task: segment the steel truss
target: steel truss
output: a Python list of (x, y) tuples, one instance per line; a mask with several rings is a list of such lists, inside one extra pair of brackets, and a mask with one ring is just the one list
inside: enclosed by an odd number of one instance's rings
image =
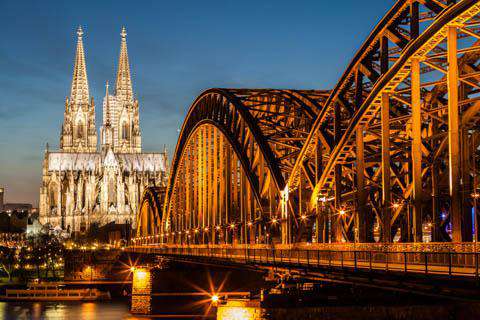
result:
[(420, 242), (423, 238), (435, 241), (472, 241), (478, 231), (471, 232), (477, 216), (478, 185), (476, 172), (479, 164), (480, 78), (480, 4), (478, 0), (421, 0), (417, 1), (399, 0), (378, 24), (361, 47), (332, 91), (317, 91), (234, 89), (211, 89), (200, 95), (193, 104), (184, 122), (175, 153), (163, 216), (161, 232), (162, 242), (175, 243), (259, 243), (277, 239), (283, 243), (307, 241), (326, 242), (364, 242), (383, 241)]

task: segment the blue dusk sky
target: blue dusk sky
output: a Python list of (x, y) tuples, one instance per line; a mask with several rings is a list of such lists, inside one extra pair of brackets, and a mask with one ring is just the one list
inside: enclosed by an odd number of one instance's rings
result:
[(58, 148), (65, 100), (70, 90), (76, 39), (76, 29), (80, 24), (84, 30), (84, 43), (90, 92), (96, 102), (97, 126), (101, 125), (101, 103), (105, 89), (105, 80), (114, 83), (120, 43), (120, 30), (124, 24), (127, 29), (127, 40), (134, 90), (140, 102), (140, 121), (144, 151), (161, 151), (165, 143), (170, 151), (174, 149), (183, 118), (191, 103), (199, 93), (210, 87), (329, 89), (335, 84), (357, 49), (380, 19), (393, 4), (395, 0), (293, 1), (270, 0), (214, 1), (26, 1), (0, 0), (0, 186), (6, 186), (6, 200), (10, 202), (29, 202), (37, 206), (43, 158), (46, 142), (52, 150)]

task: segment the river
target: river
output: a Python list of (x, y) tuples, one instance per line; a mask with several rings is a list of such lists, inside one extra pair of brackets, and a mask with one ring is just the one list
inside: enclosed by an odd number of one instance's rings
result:
[(438, 305), (432, 306), (411, 306), (395, 307), (391, 306), (385, 307), (335, 307), (280, 309), (266, 311), (259, 308), (252, 308), (238, 305), (220, 309), (217, 318), (213, 315), (206, 317), (197, 316), (193, 317), (183, 316), (179, 317), (155, 316), (135, 316), (130, 314), (128, 302), (122, 301), (110, 301), (108, 302), (34, 302), (30, 303), (8, 302), (0, 302), (0, 319), (13, 320), (33, 319), (38, 320), (126, 320), (167, 319), (192, 319), (241, 320), (279, 319), (286, 320), (312, 319), (337, 320), (373, 320), (386, 319), (390, 320), (443, 319), (477, 319), (479, 312), (479, 306), (474, 304), (443, 306)]
[(62, 302), (34, 302), (30, 303), (22, 302), (0, 302), (0, 319), (11, 320), (21, 320), (25, 319), (44, 320), (95, 320), (93, 319), (109, 320), (130, 319), (128, 320), (139, 319), (130, 314), (128, 303), (120, 302), (108, 301), (110, 302), (70, 302), (66, 303)]

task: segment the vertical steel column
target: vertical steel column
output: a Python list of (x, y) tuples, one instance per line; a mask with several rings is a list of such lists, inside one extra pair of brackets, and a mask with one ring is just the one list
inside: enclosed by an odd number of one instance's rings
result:
[(422, 242), (422, 215), (421, 211), (422, 205), (422, 149), (421, 122), (421, 106), (420, 83), (420, 61), (416, 58), (412, 58), (411, 75), (411, 80), (412, 126), (412, 168), (413, 178), (412, 180), (413, 186), (413, 242)]
[(226, 152), (226, 157), (225, 161), (226, 167), (224, 172), (225, 176), (225, 210), (226, 208), (224, 224), (225, 225), (224, 236), (224, 240), (227, 244), (229, 240), (228, 234), (229, 236), (228, 228), (229, 220), (232, 215), (233, 217), (233, 205), (232, 188), (232, 178), (233, 174), (232, 169), (232, 152), (230, 146), (226, 143), (224, 143)]
[[(197, 142), (196, 151), (198, 155), (197, 160), (197, 198), (197, 217), (195, 225), (195, 229), (200, 227), (200, 222), (203, 218), (202, 219), (203, 212), (202, 214), (203, 208), (203, 192), (202, 194), (203, 188), (203, 155), (202, 148), (203, 144), (202, 139), (202, 128), (199, 128), (197, 132)], [(199, 238), (198, 233), (195, 232), (194, 235), (195, 239), (195, 243), (198, 243)]]
[(383, 214), (382, 221), (383, 225), (382, 230), (383, 235), (382, 240), (384, 242), (391, 242), (392, 239), (391, 234), (391, 190), (390, 181), (391, 177), (390, 172), (390, 113), (389, 115), (390, 107), (390, 102), (388, 93), (382, 93), (381, 106), (381, 128), (382, 154), (382, 202)]
[(388, 50), (389, 48), (388, 43), (388, 39), (386, 36), (382, 36), (381, 40), (380, 41), (380, 67), (381, 73), (382, 75), (386, 73), (388, 71), (389, 67), (389, 54)]
[[(326, 222), (325, 224), (326, 219), (325, 219), (323, 210), (319, 206), (319, 199), (315, 199), (316, 207), (315, 206), (316, 214), (316, 237), (317, 243), (325, 242), (325, 230)], [(319, 182), (322, 172), (322, 144), (318, 134), (317, 135), (316, 139), (315, 160), (315, 186)]]
[[(208, 214), (209, 216), (208, 207), (208, 197), (209, 199), (208, 190), (208, 164), (209, 166), (208, 148), (209, 144), (208, 139), (209, 126), (204, 126), (202, 132), (202, 143), (203, 141), (202, 150), (202, 156), (203, 160), (202, 171), (202, 179), (203, 183), (202, 192), (202, 213), (201, 232), (208, 222)], [(205, 234), (206, 233), (202, 232), (202, 242), (205, 243)]]
[(448, 71), (447, 76), (448, 98), (448, 131), (449, 153), (449, 192), (451, 200), (450, 216), (452, 224), (452, 237), (454, 242), (462, 242), (462, 237), (461, 200), (459, 194), (459, 174), (460, 170), (459, 165), (460, 146), (459, 135), (459, 120), (458, 97), (458, 72), (457, 49), (457, 28), (449, 25), (447, 33), (447, 43)]
[[(334, 193), (335, 203), (335, 208), (338, 212), (341, 208), (342, 203), (341, 198), (341, 189), (342, 167), (340, 164), (336, 164), (334, 171), (334, 187), (335, 195)], [(336, 211), (332, 218), (331, 224), (334, 234), (332, 239), (336, 242), (341, 242), (342, 238), (342, 231), (343, 217), (339, 216)], [(336, 104), (334, 112), (334, 137), (336, 144), (341, 138), (341, 132), (340, 121), (341, 123), (340, 114), (340, 108)]]
[[(217, 226), (221, 226), (225, 217), (227, 213), (227, 209), (225, 192), (226, 188), (226, 174), (224, 168), (226, 161), (224, 142), (224, 138), (222, 133), (219, 133), (219, 150), (220, 154), (219, 165), (219, 188), (220, 195), (219, 204), (220, 208), (219, 211), (219, 215), (217, 223)], [(218, 243), (221, 243), (222, 238), (221, 236), (222, 232), (221, 227), (220, 227), (219, 231), (215, 228), (216, 237), (218, 237)]]
[[(421, 107), (420, 84), (420, 64), (418, 60), (414, 59), (412, 62), (412, 131), (413, 138), (412, 151), (412, 169), (413, 175), (412, 179), (413, 185), (413, 210), (412, 219), (410, 219), (410, 208), (407, 208), (407, 225), (409, 229), (407, 234), (413, 234), (413, 241), (415, 242), (422, 241), (421, 201), (422, 195), (422, 171), (421, 164), (422, 160), (421, 147)], [(420, 30), (419, 25), (419, 3), (416, 1), (412, 1), (410, 5), (410, 36), (412, 40), (418, 38)], [(410, 222), (411, 221), (413, 225), (413, 231)]]
[(218, 168), (219, 148), (218, 149), (219, 140), (218, 133), (215, 127), (212, 131), (213, 135), (213, 150), (212, 154), (213, 158), (213, 175), (212, 179), (213, 195), (213, 200), (212, 217), (210, 229), (211, 235), (211, 241), (214, 245), (216, 242), (216, 235), (215, 226), (216, 226), (219, 214), (219, 199), (218, 195), (219, 187), (218, 176), (219, 178), (218, 172)]
[(190, 173), (191, 163), (190, 156), (191, 158), (190, 151), (190, 145), (187, 145), (187, 147), (185, 153), (186, 160), (185, 161), (185, 177), (186, 193), (185, 197), (186, 201), (185, 210), (186, 222), (185, 229), (189, 229), (191, 225), (190, 217), (192, 208), (191, 203), (191, 180)]
[(291, 225), (290, 227), (291, 220), (289, 217), (290, 215), (288, 211), (289, 195), (288, 185), (285, 189), (280, 191), (281, 211), (281, 230), (282, 244), (289, 244), (291, 241), (291, 233), (290, 235)]
[(355, 219), (355, 228), (358, 228), (354, 232), (354, 241), (357, 241), (356, 236), (358, 233), (358, 241), (362, 242), (366, 242), (366, 223), (365, 225), (366, 217), (366, 203), (365, 180), (365, 176), (364, 172), (365, 170), (364, 147), (364, 128), (362, 124), (357, 128), (356, 135), (356, 152), (357, 186), (357, 211)]
[(419, 25), (419, 2), (417, 1), (412, 1), (410, 7), (410, 35), (411, 39), (416, 39), (419, 35), (419, 30), (420, 32)]

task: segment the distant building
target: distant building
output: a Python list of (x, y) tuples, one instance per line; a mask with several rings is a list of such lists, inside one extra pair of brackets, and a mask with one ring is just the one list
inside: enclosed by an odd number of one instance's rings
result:
[(10, 212), (15, 212), (13, 211), (20, 212), (26, 212), (31, 213), (33, 209), (33, 207), (31, 204), (23, 203), (5, 203), (3, 207), (3, 211)]
[(63, 125), (62, 125), (59, 151), (46, 150), (43, 164), (42, 185), (40, 189), (40, 223), (62, 228), (68, 233), (86, 231), (93, 224), (100, 226), (110, 223), (133, 224), (138, 203), (145, 187), (153, 185), (162, 185), (166, 184), (167, 160), (167, 153), (142, 153), (139, 117), (139, 104), (133, 92), (127, 48), (125, 27), (121, 33), (121, 44), (116, 83), (114, 95), (110, 94), (107, 83), (105, 97), (103, 103), (103, 124), (101, 128), (101, 137), (100, 148), (97, 147), (97, 131), (95, 123), (95, 110), (93, 99), (90, 98), (81, 28), (79, 27), (75, 62), (70, 97), (66, 99)]
[(32, 216), (31, 214), (27, 221), (26, 232), (27, 236), (32, 236), (36, 235), (41, 232), (43, 227), (40, 223), (38, 218), (38, 214), (33, 214)]
[(4, 188), (2, 187), (0, 187), (0, 212), (3, 211), (4, 199)]
[(33, 208), (31, 204), (23, 203), (5, 203), (4, 199), (5, 193), (5, 188), (1, 187), (0, 190), (0, 245), (7, 246), (16, 246), (22, 243), (26, 240), (27, 235), (33, 235), (39, 232), (43, 226), (39, 225), (37, 209)]
[(6, 203), (4, 199), (5, 195), (5, 189), (4, 187), (0, 187), (0, 212), (4, 211), (8, 213), (17, 212), (21, 212), (32, 213), (36, 211), (36, 208), (33, 208), (32, 204), (26, 203)]

